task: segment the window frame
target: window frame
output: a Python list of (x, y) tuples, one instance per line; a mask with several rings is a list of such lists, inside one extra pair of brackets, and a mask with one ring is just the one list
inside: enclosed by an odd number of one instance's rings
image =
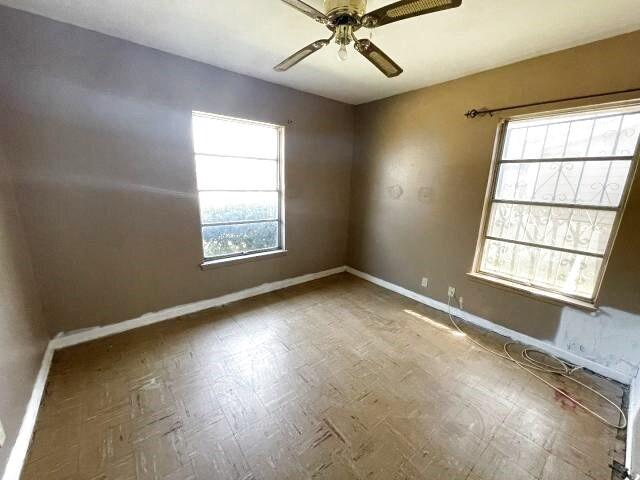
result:
[[(199, 111), (193, 110), (191, 114), (192, 121), (191, 134), (191, 140), (194, 168), (196, 168), (196, 156), (203, 156), (231, 158), (248, 158), (257, 160), (274, 161), (273, 159), (240, 156), (207, 154), (196, 152), (193, 125), (193, 118), (197, 116), (216, 119), (244, 124), (249, 124), (273, 128), (277, 131), (278, 140), (277, 155), (277, 180), (278, 206), (277, 222), (278, 228), (278, 245), (270, 248), (252, 250), (210, 257), (206, 256), (204, 246), (203, 227), (215, 225), (203, 222), (200, 196), (201, 192), (221, 191), (225, 190), (200, 190), (198, 187), (197, 168), (195, 174), (198, 209), (200, 246), (202, 254), (201, 268), (204, 269), (231, 263), (239, 263), (282, 255), (286, 254), (285, 201), (285, 137), (286, 127), (283, 125)], [(250, 224), (273, 222), (275, 220), (262, 220), (256, 221), (221, 222), (216, 225)], [(240, 192), (249, 192), (253, 190), (233, 190)]]
[[(494, 141), (493, 154), (483, 206), (479, 232), (472, 267), (468, 275), (486, 283), (554, 303), (565, 304), (588, 310), (596, 310), (608, 264), (617, 238), (640, 162), (640, 137), (637, 142), (634, 154), (630, 158), (617, 156), (618, 160), (626, 159), (631, 161), (629, 172), (622, 194), (619, 206), (607, 211), (615, 211), (616, 215), (606, 249), (602, 255), (602, 264), (596, 282), (592, 298), (569, 294), (541, 286), (519, 282), (518, 280), (482, 271), (481, 266), (485, 243), (488, 238), (488, 230), (492, 207), (494, 203), (501, 163), (509, 162), (502, 159), (508, 127), (510, 122), (592, 112), (620, 108), (640, 107), (640, 98), (634, 100), (582, 106), (574, 108), (558, 109), (505, 117), (499, 120)], [(575, 208), (591, 209), (589, 205), (576, 205)], [(559, 204), (557, 206), (571, 208), (570, 206)], [(524, 204), (537, 204), (534, 202), (524, 202)], [(580, 156), (580, 161), (589, 158)], [(532, 244), (543, 248), (547, 246)], [(566, 161), (573, 160), (568, 158), (561, 160)], [(555, 250), (563, 249), (551, 248)]]

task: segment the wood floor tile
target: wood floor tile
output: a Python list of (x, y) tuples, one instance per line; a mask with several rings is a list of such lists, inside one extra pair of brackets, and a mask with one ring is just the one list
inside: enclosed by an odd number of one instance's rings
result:
[[(22, 479), (27, 480), (270, 480), (297, 479), (365, 480), (598, 480), (610, 478), (609, 462), (624, 457), (624, 444), (616, 431), (603, 425), (513, 365), (483, 352), (454, 330), (444, 314), (349, 275), (341, 274), (56, 352)], [(550, 376), (553, 381), (614, 421), (616, 412), (582, 387)], [(588, 372), (576, 372), (576, 377), (622, 404), (623, 386)], [(465, 330), (498, 351), (505, 339), (466, 324)]]

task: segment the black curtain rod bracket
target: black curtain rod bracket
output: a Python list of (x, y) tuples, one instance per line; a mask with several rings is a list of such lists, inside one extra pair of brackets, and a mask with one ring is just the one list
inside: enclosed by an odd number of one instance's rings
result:
[(627, 93), (640, 92), (640, 88), (633, 88), (629, 89), (602, 93), (564, 98), (531, 103), (490, 109), (486, 108), (472, 109), (466, 112), (465, 116), (470, 119), (478, 117), (491, 116), (496, 113), (504, 111), (537, 106), (563, 102), (572, 101), (605, 96), (623, 94)]

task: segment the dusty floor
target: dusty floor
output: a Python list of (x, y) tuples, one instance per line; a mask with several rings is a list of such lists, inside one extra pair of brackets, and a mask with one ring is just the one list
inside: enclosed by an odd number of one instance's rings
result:
[[(344, 274), (61, 351), (56, 355), (23, 479), (252, 479), (495, 479), (610, 480), (610, 460), (623, 460), (624, 444), (618, 435), (512, 365), (476, 349), (463, 337), (452, 334), (444, 315), (351, 276)], [(623, 387), (593, 375), (579, 372), (581, 378), (622, 402)], [(597, 407), (594, 397), (567, 385), (582, 400)], [(484, 341), (497, 346), (498, 338), (484, 333)], [(599, 406), (615, 422), (613, 409)]]

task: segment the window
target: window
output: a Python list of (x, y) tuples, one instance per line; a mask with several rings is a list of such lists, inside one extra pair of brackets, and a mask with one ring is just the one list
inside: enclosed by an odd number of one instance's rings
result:
[(194, 150), (199, 200), (204, 260), (216, 260), (284, 249), (282, 221), (283, 204), (282, 185), (282, 154), (283, 128), (278, 126), (194, 112), (192, 118)]
[(638, 139), (640, 135), (640, 106), (621, 108), (611, 108), (544, 116), (504, 122), (500, 128), (498, 147), (489, 187), (473, 274), (532, 292), (579, 303), (594, 304), (633, 176), (638, 154)]

